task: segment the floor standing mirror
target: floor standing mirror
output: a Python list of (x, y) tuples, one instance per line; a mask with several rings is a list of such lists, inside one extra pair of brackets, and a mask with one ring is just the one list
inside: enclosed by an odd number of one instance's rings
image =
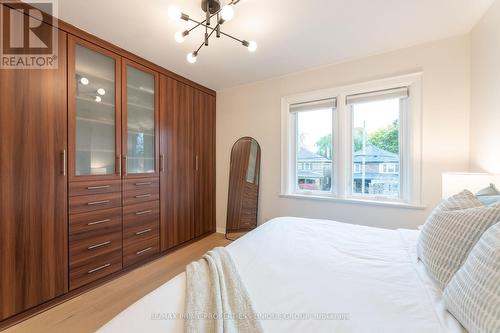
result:
[(242, 137), (233, 146), (231, 153), (228, 202), (226, 230), (226, 238), (232, 240), (236, 239), (251, 230), (257, 227), (258, 197), (259, 193), (260, 158), (261, 152), (260, 147), (257, 141), (250, 137)]

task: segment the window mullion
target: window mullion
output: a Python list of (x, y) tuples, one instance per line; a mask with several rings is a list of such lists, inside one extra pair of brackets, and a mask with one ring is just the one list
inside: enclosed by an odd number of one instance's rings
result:
[(351, 132), (350, 127), (349, 114), (347, 105), (345, 103), (345, 95), (340, 95), (338, 101), (338, 111), (337, 134), (337, 157), (336, 161), (337, 179), (338, 185), (336, 194), (339, 196), (344, 196), (348, 194), (348, 183), (349, 185), (348, 174), (351, 169), (349, 165), (351, 159), (350, 154), (350, 149), (348, 149), (349, 143), (349, 136)]
[(339, 103), (337, 100), (337, 108), (334, 109), (332, 117), (332, 175), (331, 173), (332, 181), (331, 194), (334, 195), (338, 194), (339, 189), (339, 185), (338, 183), (339, 179), (338, 168), (338, 160), (339, 162), (338, 154), (339, 144), (338, 140), (339, 136), (338, 134), (339, 128), (338, 124), (339, 120)]
[(409, 156), (412, 154), (411, 149), (409, 142), (410, 129), (409, 128), (408, 100), (400, 100), (400, 164), (399, 168), (400, 180), (400, 195), (402, 200), (407, 202), (411, 202), (410, 183), (410, 179), (411, 169)]

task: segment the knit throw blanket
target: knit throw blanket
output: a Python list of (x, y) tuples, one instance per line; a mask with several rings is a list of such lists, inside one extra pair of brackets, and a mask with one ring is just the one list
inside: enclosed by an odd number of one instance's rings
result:
[(244, 286), (233, 261), (226, 249), (221, 246), (206, 253), (203, 258), (186, 266), (186, 306), (185, 333), (262, 333), (263, 331), (259, 321), (255, 317), (250, 298)]

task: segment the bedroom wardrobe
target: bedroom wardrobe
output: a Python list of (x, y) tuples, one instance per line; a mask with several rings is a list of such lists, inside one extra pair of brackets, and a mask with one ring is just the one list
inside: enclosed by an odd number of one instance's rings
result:
[(215, 97), (202, 91), (197, 90), (185, 84), (162, 75), (160, 81), (161, 100), (160, 105), (160, 116), (161, 132), (160, 153), (163, 166), (160, 176), (161, 192), (161, 197), (169, 199), (161, 201), (161, 233), (168, 236), (161, 239), (161, 247), (162, 251), (169, 249), (189, 240), (210, 232), (215, 232)]
[[(147, 61), (59, 20), (58, 35), (58, 69), (0, 69), (0, 149), (2, 154), (0, 165), (1, 198), (0, 203), (0, 329), (92, 288), (156, 258), (166, 252), (215, 230), (215, 92)], [(47, 23), (41, 23), (48, 33), (53, 27)]]

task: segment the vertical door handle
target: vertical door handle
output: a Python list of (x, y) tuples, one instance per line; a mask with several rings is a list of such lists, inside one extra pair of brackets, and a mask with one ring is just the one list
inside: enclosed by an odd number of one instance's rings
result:
[(123, 160), (123, 165), (122, 170), (123, 168), (123, 175), (126, 176), (127, 174), (127, 162), (128, 158), (127, 155), (124, 155)]
[(66, 167), (66, 149), (63, 149), (61, 153), (61, 161), (62, 165), (61, 170), (61, 174), (64, 176), (66, 176), (67, 172)]
[(122, 171), (122, 160), (121, 155), (118, 155), (117, 157), (118, 171), (118, 175), (120, 175), (121, 177)]
[(162, 153), (160, 156), (160, 172), (164, 172), (165, 168), (164, 163), (164, 156)]
[(199, 167), (199, 159), (198, 155), (196, 155), (195, 162), (195, 170), (198, 171)]

